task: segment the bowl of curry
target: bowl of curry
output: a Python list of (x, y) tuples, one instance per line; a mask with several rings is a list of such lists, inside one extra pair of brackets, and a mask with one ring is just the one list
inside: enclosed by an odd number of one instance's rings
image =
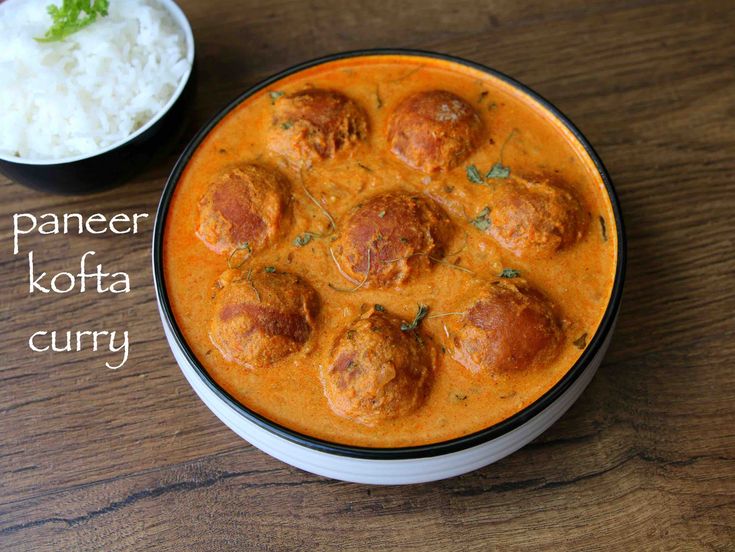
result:
[(495, 70), (447, 55), (407, 50), (370, 50), (333, 55), (290, 68), (249, 89), (222, 110), (192, 140), (173, 169), (158, 208), (153, 247), (154, 280), (165, 333), (182, 372), (205, 404), (232, 430), (266, 453), (307, 471), (347, 481), (384, 484), (415, 483), (454, 476), (494, 462), (533, 440), (569, 408), (592, 378), (609, 343), (620, 304), (625, 264), (625, 242), (619, 203), (603, 165), (585, 138), (556, 108), (523, 85)]

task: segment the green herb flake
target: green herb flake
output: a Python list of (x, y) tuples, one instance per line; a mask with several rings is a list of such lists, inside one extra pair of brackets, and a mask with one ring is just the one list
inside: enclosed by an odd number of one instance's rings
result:
[(252, 268), (250, 269), (249, 269), (245, 278), (246, 280), (253, 290), (255, 294), (258, 301), (259, 302), (261, 302), (261, 297), (259, 292), (253, 281), (252, 276), (252, 272), (253, 272)]
[(291, 121), (287, 121), (282, 123), (281, 124), (282, 129), (286, 130), (290, 129), (293, 125), (293, 122)]
[(405, 244), (409, 243), (409, 240), (405, 237), (400, 237), (399, 240), (400, 242)]
[(490, 179), (506, 179), (510, 176), (511, 172), (510, 168), (508, 166), (504, 166), (499, 162), (494, 164), (485, 176), (485, 178)]
[(401, 330), (405, 332), (415, 330), (428, 313), (429, 307), (425, 305), (419, 304), (418, 307), (417, 312), (413, 320), (410, 324), (406, 322), (401, 322)]
[(308, 231), (298, 235), (293, 241), (293, 244), (297, 247), (302, 247), (306, 245), (311, 241), (315, 234)]
[(387, 211), (383, 210), (379, 212), (378, 215), (379, 218), (383, 218), (385, 216), (386, 212)]
[(489, 217), (490, 212), (490, 208), (486, 206), (480, 212), (474, 219), (470, 220), (470, 223), (477, 228), (482, 231), (487, 231), (491, 224), (491, 221)]
[(267, 273), (275, 273), (276, 271), (275, 267), (273, 266), (267, 266), (263, 269)]
[(606, 223), (604, 217), (600, 216), (599, 217), (599, 224), (600, 222), (602, 241), (607, 242), (608, 240), (607, 234)]
[(351, 329), (347, 331), (346, 334), (347, 339), (352, 340), (354, 340), (355, 337), (357, 332), (353, 329)]
[(471, 182), (477, 184), (484, 184), (484, 180), (482, 176), (477, 167), (473, 164), (466, 166), (466, 171), (467, 179)]
[[(232, 250), (227, 260), (227, 264), (230, 269), (240, 269), (243, 265), (249, 258), (252, 253), (252, 250), (248, 242), (244, 242)], [(234, 257), (241, 251), (246, 251), (247, 255), (242, 258), (238, 264), (234, 264)]]
[(275, 106), (275, 103), (280, 97), (284, 95), (284, 92), (280, 91), (269, 91), (269, 96), (271, 100), (271, 104)]
[(379, 304), (375, 304), (374, 307), (375, 311), (381, 312), (385, 312), (385, 308), (383, 305)]
[(52, 24), (43, 37), (36, 37), (35, 40), (39, 42), (49, 42), (60, 41), (95, 22), (99, 16), (108, 16), (109, 0), (63, 0), (60, 7), (52, 4), (47, 7), (47, 11), (52, 19)]
[(520, 271), (510, 268), (504, 268), (501, 273), (500, 276), (501, 278), (512, 279), (519, 277), (521, 275)]
[(583, 350), (586, 347), (588, 334), (585, 332), (577, 339), (573, 342), (573, 345), (579, 349)]

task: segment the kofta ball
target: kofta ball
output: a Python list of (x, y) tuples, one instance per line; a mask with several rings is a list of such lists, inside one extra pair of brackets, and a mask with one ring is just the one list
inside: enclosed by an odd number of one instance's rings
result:
[(319, 295), (303, 277), (295, 274), (258, 268), (246, 271), (228, 270), (219, 279), (212, 318), (210, 322), (209, 333), (210, 339), (225, 359), (247, 368), (263, 367), (276, 362), (301, 349), (313, 335), (316, 318), (320, 309)]
[(373, 196), (357, 206), (340, 224), (341, 234), (332, 249), (340, 269), (354, 282), (365, 282), (366, 286), (386, 287), (403, 283), (413, 276), (429, 269), (431, 262), (444, 256), (445, 248), (453, 232), (452, 223), (445, 211), (433, 199), (399, 191)]
[(371, 426), (382, 421), (404, 416), (413, 412), (423, 404), (429, 391), (432, 380), (432, 355), (425, 340), (418, 334), (418, 330), (402, 331), (400, 319), (384, 311), (370, 310), (344, 330), (336, 339), (331, 350), (328, 364), (321, 369), (324, 391), (330, 406), (337, 415)]
[(308, 165), (315, 161), (333, 158), (341, 151), (348, 151), (368, 136), (368, 119), (364, 111), (356, 102), (339, 92), (325, 89), (312, 88), (279, 97), (275, 100), (271, 134), (271, 147), (293, 161)]
[(209, 248), (217, 253), (229, 253), (246, 243), (252, 251), (272, 242), (282, 226), (287, 213), (291, 194), (290, 183), (283, 175), (275, 170), (254, 164), (247, 164), (226, 171), (214, 178), (199, 203), (198, 223), (196, 234)]
[(411, 167), (427, 173), (433, 173), (447, 171), (459, 165), (478, 147), (484, 133), (482, 120), (475, 109), (466, 101), (453, 93), (443, 90), (431, 90), (417, 93), (406, 98), (395, 108), (388, 121), (387, 138), (390, 149), (398, 158)]
[(581, 239), (588, 225), (588, 216), (578, 199), (570, 191), (545, 181), (528, 181), (516, 178), (510, 181), (497, 184), (492, 196), (490, 233), (500, 245), (508, 249), (517, 256), (537, 258), (549, 257), (558, 251), (570, 247)]
[(450, 348), (453, 358), (472, 372), (485, 374), (495, 377), (506, 373), (529, 369), (552, 360), (558, 353), (563, 339), (561, 326), (551, 302), (540, 292), (521, 280), (502, 280), (485, 284), (475, 300), (470, 304), (461, 318), (447, 322), (450, 338)]

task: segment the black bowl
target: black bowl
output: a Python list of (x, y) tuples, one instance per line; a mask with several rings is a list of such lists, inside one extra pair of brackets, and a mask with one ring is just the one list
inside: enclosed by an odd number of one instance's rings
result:
[(143, 169), (154, 154), (173, 144), (182, 128), (194, 88), (194, 40), (190, 25), (182, 10), (171, 0), (160, 0), (183, 31), (186, 39), (187, 58), (191, 64), (191, 69), (182, 79), (174, 94), (161, 111), (142, 127), (122, 141), (91, 154), (65, 159), (36, 160), (0, 155), (0, 172), (15, 182), (40, 191), (68, 195), (96, 192), (124, 182)]

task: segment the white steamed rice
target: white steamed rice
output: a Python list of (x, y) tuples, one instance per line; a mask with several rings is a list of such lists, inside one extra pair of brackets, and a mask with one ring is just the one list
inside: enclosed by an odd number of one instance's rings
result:
[(50, 3), (61, 4), (61, 0), (11, 0), (0, 5), (0, 154), (31, 159), (55, 159), (93, 153), (122, 140), (140, 128), (164, 107), (189, 68), (184, 34), (166, 10), (154, 1), (138, 0), (110, 0), (109, 16), (98, 18), (96, 22), (60, 42), (40, 43), (33, 38), (43, 36), (52, 22), (45, 8)]

